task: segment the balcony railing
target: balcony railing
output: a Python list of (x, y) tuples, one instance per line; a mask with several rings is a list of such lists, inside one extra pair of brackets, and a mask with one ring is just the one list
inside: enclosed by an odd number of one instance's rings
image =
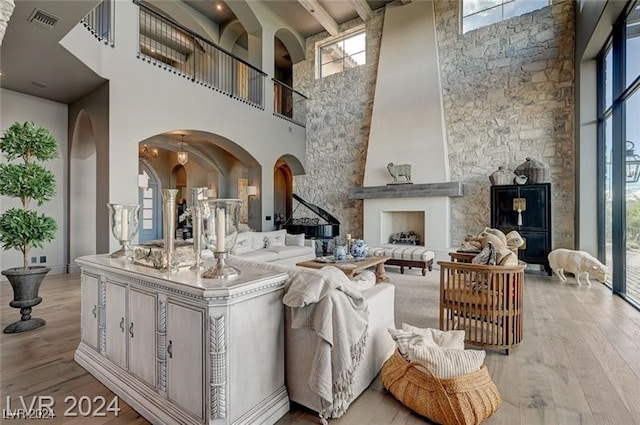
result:
[(113, 47), (115, 42), (114, 32), (115, 26), (115, 0), (104, 0), (99, 4), (81, 20), (82, 24), (99, 40), (104, 43)]
[(265, 73), (231, 53), (195, 34), (186, 28), (161, 15), (143, 4), (136, 2), (139, 7), (139, 57), (173, 72), (204, 86), (221, 92), (257, 107), (264, 108), (264, 85)]
[(306, 127), (306, 102), (308, 98), (288, 85), (273, 78), (274, 88), (274, 115), (278, 116), (293, 122), (303, 127)]

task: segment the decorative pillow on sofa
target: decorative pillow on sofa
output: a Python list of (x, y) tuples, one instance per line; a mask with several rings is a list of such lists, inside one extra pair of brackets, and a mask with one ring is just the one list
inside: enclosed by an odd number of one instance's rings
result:
[(231, 254), (236, 255), (245, 253), (253, 250), (252, 245), (252, 232), (244, 232), (242, 233), (238, 233), (234, 247)]
[(305, 235), (304, 233), (298, 234), (287, 234), (289, 233), (285, 234), (285, 246), (304, 246), (305, 240)]
[(488, 265), (497, 265), (496, 256), (497, 258), (496, 250), (492, 242), (487, 242), (483, 248), (480, 253), (473, 257), (471, 261), (473, 264)]
[(518, 265), (518, 258), (515, 253), (508, 248), (504, 247), (496, 250), (496, 257), (497, 265), (510, 267)]
[(443, 331), (438, 329), (428, 328), (419, 328), (403, 323), (402, 326), (403, 331), (408, 331), (419, 335), (427, 342), (426, 346), (438, 346), (443, 348), (460, 349), (464, 349), (465, 331), (463, 330), (457, 330)]
[(488, 234), (497, 237), (499, 242), (498, 243), (494, 243), (495, 246), (502, 245), (506, 246), (507, 244), (507, 238), (505, 234), (500, 230), (499, 229), (486, 227), (481, 234), (481, 236), (484, 236)]
[(428, 364), (432, 372), (437, 378), (448, 379), (478, 371), (483, 364), (486, 354), (485, 350), (462, 350), (438, 347), (420, 346), (414, 346), (409, 348), (409, 361), (420, 361)]
[(508, 248), (518, 248), (524, 245), (525, 241), (522, 237), (517, 231), (514, 230), (506, 234), (507, 244)]
[(286, 230), (278, 230), (280, 231), (263, 232), (262, 234), (264, 237), (264, 248), (267, 248), (277, 246), (285, 246), (285, 242)]

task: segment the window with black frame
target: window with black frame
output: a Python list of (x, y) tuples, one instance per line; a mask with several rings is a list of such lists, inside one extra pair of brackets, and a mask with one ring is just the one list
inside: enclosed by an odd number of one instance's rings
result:
[(461, 9), (462, 33), (463, 33), (495, 23), (536, 10), (540, 9), (551, 4), (550, 0), (462, 0), (461, 5)]
[(366, 64), (366, 33), (364, 29), (349, 35), (322, 45), (318, 47), (319, 78), (326, 77), (362, 65)]
[(629, 9), (614, 26), (611, 40), (598, 58), (598, 138), (600, 171), (599, 196), (600, 202), (599, 225), (600, 255), (604, 258), (612, 274), (610, 280), (613, 291), (623, 296), (640, 308), (640, 3), (631, 1)]

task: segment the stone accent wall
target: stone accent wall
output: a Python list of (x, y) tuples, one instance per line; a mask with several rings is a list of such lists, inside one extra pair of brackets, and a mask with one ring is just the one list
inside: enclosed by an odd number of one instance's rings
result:
[(502, 164), (512, 171), (529, 156), (548, 164), (551, 170), (553, 247), (574, 247), (574, 178), (575, 174), (574, 153), (574, 1), (554, 1), (552, 6), (460, 35), (459, 30), (459, 0), (435, 1), (435, 13), (445, 116), (452, 180), (464, 181), (465, 197), (452, 199), (452, 245), (457, 246), (467, 233), (476, 234), (490, 223), (490, 183), (487, 177)]
[[(373, 18), (366, 23), (367, 61), (365, 65), (320, 79), (315, 78), (316, 43), (328, 38), (328, 34), (324, 32), (306, 39), (306, 60), (294, 65), (293, 70), (295, 88), (309, 97), (307, 104), (307, 122), (306, 175), (294, 177), (294, 192), (304, 199), (325, 209), (341, 222), (341, 235), (349, 233), (354, 237), (362, 237), (363, 222), (362, 201), (346, 199), (351, 188), (362, 186), (374, 95), (384, 11), (379, 9)], [(340, 26), (341, 33), (362, 24), (361, 20), (357, 18)], [(295, 217), (316, 216), (304, 207), (300, 207), (295, 213)]]
[[(463, 181), (465, 188), (465, 197), (451, 199), (451, 245), (457, 247), (467, 233), (476, 234), (490, 223), (490, 196), (488, 176), (501, 165), (513, 170), (529, 156), (549, 164), (551, 172), (552, 198), (553, 247), (574, 247), (574, 174), (574, 1), (554, 1), (552, 6), (463, 34), (459, 34), (459, 0), (438, 0), (434, 4), (451, 175), (451, 181)], [(306, 39), (307, 60), (294, 65), (294, 87), (308, 96), (306, 175), (294, 177), (294, 191), (305, 199), (327, 210), (340, 221), (342, 234), (350, 233), (355, 237), (362, 235), (363, 223), (362, 201), (346, 199), (350, 188), (362, 186), (371, 118), (384, 11), (379, 9), (367, 24), (367, 65), (321, 79), (315, 79), (315, 43), (328, 37), (326, 32)], [(344, 30), (363, 24), (358, 18), (340, 27)], [(301, 206), (295, 216), (314, 215)]]

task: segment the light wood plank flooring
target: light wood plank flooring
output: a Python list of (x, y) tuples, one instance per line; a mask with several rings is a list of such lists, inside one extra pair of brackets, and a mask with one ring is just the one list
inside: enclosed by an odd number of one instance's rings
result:
[[(560, 284), (554, 279), (526, 274), (524, 342), (508, 356), (498, 352), (488, 352), (486, 363), (504, 399), (499, 411), (486, 424), (560, 425), (585, 424), (640, 425), (640, 313), (600, 284), (578, 287)], [(45, 422), (52, 424), (143, 424), (148, 423), (120, 399), (120, 416), (109, 414), (103, 418), (63, 417), (63, 413), (70, 405), (64, 397), (101, 396), (110, 401), (115, 395), (73, 361), (73, 353), (79, 341), (80, 329), (80, 302), (79, 279), (77, 275), (56, 275), (47, 277), (40, 291), (45, 301), (34, 309), (34, 317), (46, 318), (47, 324), (44, 328), (22, 334), (0, 334), (0, 408), (6, 409), (6, 396), (10, 397), (13, 409), (18, 405), (20, 395), (29, 402), (34, 395), (54, 396), (57, 418)], [(405, 425), (430, 423), (411, 412), (390, 396), (377, 380), (352, 405), (342, 418), (330, 422), (335, 425), (356, 424), (382, 424)], [(19, 318), (19, 311), (8, 306), (12, 293), (10, 285), (3, 282), (0, 286), (0, 328)], [(296, 405), (278, 424), (319, 424), (316, 414)], [(30, 423), (34, 421), (0, 420), (4, 423)]]

